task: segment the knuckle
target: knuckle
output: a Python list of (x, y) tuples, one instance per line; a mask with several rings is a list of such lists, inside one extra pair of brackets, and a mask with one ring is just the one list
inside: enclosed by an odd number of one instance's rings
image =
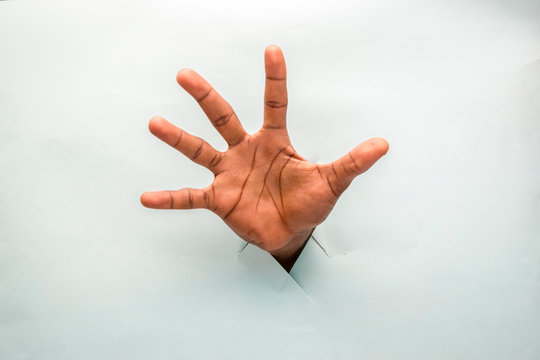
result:
[(200, 140), (200, 143), (198, 147), (194, 153), (191, 157), (191, 160), (195, 160), (196, 159), (201, 155), (204, 144), (204, 142), (201, 138)]
[(214, 120), (212, 120), (213, 125), (218, 128), (219, 127), (221, 127), (227, 125), (234, 114), (234, 112), (232, 111), (222, 116), (221, 116)]
[(288, 106), (288, 103), (286, 102), (277, 101), (273, 100), (267, 100), (266, 102), (265, 100), (265, 105), (271, 108), (277, 109), (282, 108), (284, 108)]

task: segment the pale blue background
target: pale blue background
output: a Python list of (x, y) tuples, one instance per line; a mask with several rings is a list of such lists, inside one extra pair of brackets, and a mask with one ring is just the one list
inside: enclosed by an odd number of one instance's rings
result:
[[(539, 359), (540, 351), (540, 9), (538, 1), (445, 1), (441, 0), (289, 1), (32, 1), (0, 1), (0, 359)], [(264, 78), (263, 51), (272, 42), (283, 48), (289, 71), (289, 127), (294, 146), (308, 160), (323, 162), (334, 160), (365, 139), (379, 135), (389, 140), (390, 153), (352, 185), (315, 235), (329, 256), (312, 240), (289, 277), (267, 254), (250, 245), (239, 255), (243, 242), (213, 214), (204, 210), (163, 212), (144, 209), (138, 202), (142, 191), (209, 185), (211, 174), (151, 136), (146, 122), (158, 113), (223, 150), (225, 145), (196, 104), (175, 82), (176, 71), (186, 66), (198, 70), (232, 104), (249, 132), (261, 126)]]

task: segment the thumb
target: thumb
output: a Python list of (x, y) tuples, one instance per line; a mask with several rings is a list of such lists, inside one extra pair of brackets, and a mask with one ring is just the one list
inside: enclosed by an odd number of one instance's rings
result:
[(384, 138), (376, 137), (363, 142), (357, 146), (345, 155), (334, 162), (334, 164), (337, 168), (341, 168), (345, 172), (350, 173), (357, 176), (368, 170), (376, 162), (387, 153), (389, 146), (388, 142)]
[(382, 138), (376, 137), (363, 142), (342, 157), (329, 164), (331, 169), (331, 179), (336, 186), (336, 190), (340, 193), (345, 190), (345, 189), (355, 177), (366, 171), (385, 154), (387, 153), (389, 146), (388, 142)]

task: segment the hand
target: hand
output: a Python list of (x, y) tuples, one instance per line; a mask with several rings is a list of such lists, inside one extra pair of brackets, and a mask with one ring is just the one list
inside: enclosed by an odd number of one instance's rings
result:
[(286, 126), (287, 97), (285, 60), (279, 47), (272, 45), (265, 50), (266, 81), (264, 99), (264, 120), (262, 128), (254, 134), (247, 134), (231, 106), (199, 74), (186, 68), (178, 72), (177, 81), (199, 104), (216, 129), (228, 143), (228, 151), (220, 152), (203, 140), (190, 134), (158, 116), (150, 119), (149, 128), (153, 134), (191, 159), (214, 173), (214, 182), (204, 189), (184, 189), (143, 193), (140, 202), (146, 207), (160, 209), (182, 209), (205, 208), (220, 216), (231, 229), (243, 239), (271, 253), (285, 268), (289, 270), (314, 228), (325, 220), (340, 196), (355, 177), (370, 168), (388, 149), (388, 142), (381, 138), (374, 138), (364, 142), (336, 161), (326, 164), (314, 164), (301, 157), (291, 145)]

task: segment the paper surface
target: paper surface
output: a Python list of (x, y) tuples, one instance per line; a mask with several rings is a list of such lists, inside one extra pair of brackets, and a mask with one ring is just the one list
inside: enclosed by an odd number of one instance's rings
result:
[[(540, 359), (540, 166), (540, 7), (536, 1), (411, 1), (272, 2), (214, 1), (200, 3), (171, 1), (0, 1), (0, 359), (491, 359)], [(329, 217), (315, 231), (289, 277), (268, 254), (251, 245), (241, 251), (244, 244), (218, 217), (207, 211), (154, 211), (141, 207), (139, 197), (143, 191), (208, 186), (213, 176), (149, 134), (146, 123), (154, 114), (162, 116), (222, 150), (226, 145), (190, 96), (175, 83), (176, 71), (187, 66), (199, 72), (230, 102), (247, 130), (254, 133), (262, 124), (265, 46), (274, 43), (282, 47), (287, 62), (289, 94), (288, 127), (294, 148), (307, 159), (321, 163), (336, 159), (369, 137), (382, 136), (390, 142), (389, 154), (348, 188)]]

